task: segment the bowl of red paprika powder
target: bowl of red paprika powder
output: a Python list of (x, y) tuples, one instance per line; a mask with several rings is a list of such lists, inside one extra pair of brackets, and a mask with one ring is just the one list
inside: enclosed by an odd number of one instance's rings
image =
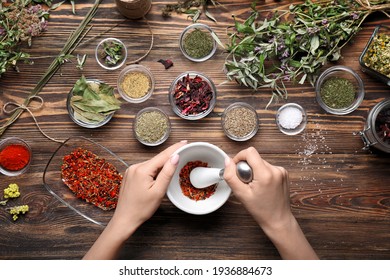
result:
[(32, 151), (28, 144), (23, 140), (19, 138), (15, 137), (11, 137), (5, 139), (0, 142), (0, 172), (5, 175), (10, 176), (17, 176), (22, 174), (26, 172), (29, 168), (32, 156)]

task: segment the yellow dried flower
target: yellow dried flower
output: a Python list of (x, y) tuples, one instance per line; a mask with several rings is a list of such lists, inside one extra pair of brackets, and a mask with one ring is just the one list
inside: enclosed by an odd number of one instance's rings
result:
[(9, 186), (5, 189), (4, 190), (4, 198), (8, 199), (9, 198), (16, 198), (20, 196), (19, 187), (17, 184), (13, 183), (14, 184), (9, 184)]

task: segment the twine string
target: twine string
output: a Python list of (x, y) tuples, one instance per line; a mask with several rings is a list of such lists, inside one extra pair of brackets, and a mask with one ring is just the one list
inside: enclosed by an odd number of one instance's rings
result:
[[(47, 135), (41, 128), (39, 124), (32, 111), (41, 109), (43, 107), (44, 103), (43, 99), (39, 96), (31, 96), (28, 100), (27, 104), (31, 101), (36, 100), (39, 104), (36, 106), (27, 106), (23, 104), (19, 104), (15, 102), (8, 102), (4, 104), (3, 108), (3, 112), (6, 114), (11, 114), (18, 110), (21, 110), (26, 111), (30, 114), (34, 121), (38, 129), (44, 136), (50, 140), (55, 141), (53, 142), (63, 143), (64, 141), (53, 138)], [(12, 124), (17, 120), (15, 118), (14, 120), (0, 127), (0, 130), (6, 128)], [(9, 108), (9, 107), (14, 107), (10, 109)]]

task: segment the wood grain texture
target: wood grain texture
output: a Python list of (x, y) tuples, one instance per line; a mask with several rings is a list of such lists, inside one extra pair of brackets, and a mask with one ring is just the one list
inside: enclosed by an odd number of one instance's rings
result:
[[(106, 126), (92, 130), (79, 127), (70, 120), (66, 108), (66, 95), (82, 73), (75, 68), (75, 62), (65, 64), (39, 95), (45, 100), (44, 109), (33, 112), (43, 130), (51, 136), (62, 140), (72, 136), (85, 136), (106, 146), (130, 164), (146, 160), (179, 140), (207, 141), (220, 147), (231, 156), (252, 145), (272, 164), (283, 166), (289, 171), (291, 184), (291, 202), (294, 214), (321, 259), (390, 259), (390, 186), (389, 155), (374, 151), (362, 151), (363, 141), (352, 133), (362, 130), (369, 110), (378, 102), (389, 96), (389, 88), (362, 72), (358, 63), (358, 58), (375, 26), (380, 23), (390, 24), (390, 20), (378, 15), (370, 17), (352, 43), (343, 50), (343, 58), (337, 63), (349, 66), (358, 72), (365, 82), (366, 96), (358, 110), (347, 116), (335, 116), (324, 113), (315, 101), (314, 89), (308, 84), (288, 86), (289, 101), (303, 105), (307, 111), (309, 121), (305, 132), (300, 135), (288, 137), (280, 133), (275, 124), (275, 113), (281, 104), (274, 104), (265, 111), (270, 95), (268, 90), (255, 92), (232, 83), (220, 85), (226, 78), (222, 70), (226, 54), (220, 49), (211, 60), (198, 64), (186, 60), (179, 50), (178, 39), (181, 30), (191, 22), (183, 15), (176, 15), (164, 20), (160, 13), (163, 6), (171, 1), (153, 1), (152, 8), (146, 18), (153, 31), (155, 40), (152, 52), (140, 63), (152, 70), (156, 78), (156, 89), (151, 99), (139, 105), (125, 103)], [(1, 139), (17, 135), (26, 140), (33, 149), (32, 166), (26, 174), (13, 178), (0, 175), (1, 189), (14, 182), (20, 184), (22, 195), (19, 202), (29, 204), (31, 211), (16, 222), (12, 222), (4, 207), (0, 207), (0, 259), (78, 259), (82, 257), (103, 229), (79, 216), (55, 199), (43, 186), (42, 177), (45, 166), (58, 145), (42, 136), (28, 114), (24, 113), (4, 134)], [(207, 216), (193, 216), (180, 211), (166, 197), (155, 215), (130, 238), (119, 257), (126, 259), (280, 259), (278, 252), (233, 195), (221, 209)], [(0, 80), (0, 106), (9, 101), (21, 102), (34, 86), (63, 45), (66, 39), (88, 11), (93, 1), (89, 0), (77, 5), (77, 16), (71, 13), (70, 5), (65, 4), (51, 14), (48, 31), (33, 41), (33, 48), (29, 50), (33, 57), (48, 57), (34, 60), (34, 65), (20, 65), (20, 74), (9, 70)], [(150, 43), (150, 34), (146, 20), (126, 20), (116, 10), (114, 1), (103, 1), (93, 22), (93, 28), (85, 40), (91, 40), (77, 48), (74, 54), (89, 54), (83, 74), (87, 77), (101, 79), (115, 87), (120, 70), (107, 71), (99, 67), (94, 58), (94, 49), (100, 38), (93, 38), (111, 28), (115, 28), (100, 37), (118, 37), (128, 45), (129, 62), (144, 54)], [(207, 118), (193, 123), (177, 118), (170, 108), (167, 93), (171, 81), (180, 73), (188, 70), (201, 71), (211, 77), (217, 86), (218, 97), (215, 109)], [(260, 117), (260, 131), (251, 141), (237, 144), (225, 137), (220, 125), (220, 117), (225, 107), (238, 100), (254, 104)], [(136, 112), (147, 106), (158, 106), (169, 114), (173, 127), (169, 140), (159, 147), (149, 148), (138, 143), (133, 136), (132, 125)], [(211, 25), (223, 41), (227, 43), (226, 28), (233, 23), (231, 15), (244, 19), (249, 15), (250, 1), (230, 0), (222, 1), (226, 8), (209, 9), (218, 20), (217, 25), (203, 18), (199, 21)], [(288, 6), (290, 1), (267, 1), (258, 4), (263, 9)], [(156, 61), (161, 58), (172, 59), (175, 66), (167, 70)], [(8, 116), (0, 114), (1, 121)]]

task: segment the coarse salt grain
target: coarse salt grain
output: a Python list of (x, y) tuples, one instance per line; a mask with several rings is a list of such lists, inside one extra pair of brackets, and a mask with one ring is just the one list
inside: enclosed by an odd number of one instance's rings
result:
[(292, 107), (287, 107), (283, 109), (282, 109), (278, 117), (279, 123), (283, 128), (288, 129), (294, 129), (298, 127), (302, 122), (303, 118), (302, 113), (299, 109)]

